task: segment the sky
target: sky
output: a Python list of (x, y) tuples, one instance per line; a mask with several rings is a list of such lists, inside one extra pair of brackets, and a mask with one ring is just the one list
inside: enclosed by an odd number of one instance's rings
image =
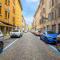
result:
[(30, 23), (32, 23), (34, 18), (33, 17), (36, 11), (39, 4), (39, 1), (41, 0), (21, 0), (23, 11), (23, 15), (27, 24), (30, 25), (32, 24)]

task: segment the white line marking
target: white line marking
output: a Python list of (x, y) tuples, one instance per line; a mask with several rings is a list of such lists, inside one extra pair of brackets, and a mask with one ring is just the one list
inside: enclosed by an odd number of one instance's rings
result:
[(56, 53), (54, 54), (60, 55), (60, 52), (53, 46), (49, 45), (49, 48), (54, 52)]
[(48, 46), (51, 47), (53, 50), (58, 51), (56, 48), (50, 45)]
[(3, 51), (5, 51), (7, 49), (17, 41), (19, 40), (17, 39), (11, 43), (4, 48)]

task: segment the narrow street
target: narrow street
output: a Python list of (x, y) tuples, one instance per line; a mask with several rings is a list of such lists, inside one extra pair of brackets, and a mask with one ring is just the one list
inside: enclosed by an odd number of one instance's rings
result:
[(56, 54), (53, 52), (52, 51), (49, 47), (48, 45), (41, 41), (39, 37), (33, 35), (32, 33), (28, 32), (29, 33), (24, 33), (23, 37), (22, 37), (18, 39), (15, 39), (17, 40), (13, 43), (7, 48), (6, 49), (4, 48), (5, 49), (1, 55), (0, 53), (0, 60), (60, 60), (60, 56)]

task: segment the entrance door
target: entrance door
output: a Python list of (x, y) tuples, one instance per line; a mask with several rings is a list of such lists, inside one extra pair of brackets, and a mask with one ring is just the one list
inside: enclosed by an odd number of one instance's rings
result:
[(56, 32), (56, 25), (52, 25), (52, 31)]
[(60, 24), (58, 24), (58, 33), (60, 33)]

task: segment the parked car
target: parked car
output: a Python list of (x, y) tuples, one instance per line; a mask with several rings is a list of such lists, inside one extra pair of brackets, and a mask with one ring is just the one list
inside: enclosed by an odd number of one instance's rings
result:
[(46, 31), (40, 34), (40, 39), (44, 41), (49, 44), (56, 44), (57, 42), (56, 38), (58, 34), (52, 31)]
[(36, 32), (34, 33), (36, 36), (40, 36), (40, 31), (36, 30), (38, 31), (34, 31)]
[(24, 32), (27, 33), (29, 31), (25, 30)]
[(20, 36), (21, 38), (23, 34), (23, 31), (21, 31)]
[(4, 37), (2, 32), (0, 30), (0, 54), (2, 50), (3, 52), (3, 50), (4, 42), (3, 44)]
[(58, 34), (57, 37), (57, 42), (56, 47), (59, 52), (60, 52), (60, 34)]
[(57, 43), (56, 46), (57, 49), (60, 53), (60, 43)]
[(57, 36), (57, 40), (60, 41), (60, 34), (58, 35)]
[(21, 34), (20, 30), (15, 30), (11, 32), (10, 33), (10, 37), (13, 38), (20, 38), (21, 36)]
[(32, 33), (37, 36), (40, 36), (40, 31), (38, 30), (34, 31), (36, 30), (33, 30)]

